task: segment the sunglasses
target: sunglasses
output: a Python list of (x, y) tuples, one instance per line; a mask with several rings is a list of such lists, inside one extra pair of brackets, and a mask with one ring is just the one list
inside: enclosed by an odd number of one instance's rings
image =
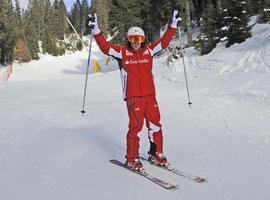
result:
[(145, 39), (144, 36), (138, 35), (134, 35), (132, 36), (128, 36), (128, 41), (132, 43), (136, 43), (135, 42), (139, 43), (143, 43)]

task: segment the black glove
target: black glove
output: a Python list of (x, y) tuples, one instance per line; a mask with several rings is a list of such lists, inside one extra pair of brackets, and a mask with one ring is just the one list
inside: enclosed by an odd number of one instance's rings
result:
[(96, 12), (93, 17), (90, 13), (89, 15), (89, 19), (87, 21), (87, 25), (92, 29), (92, 33), (95, 35), (99, 34), (101, 32), (98, 25), (97, 17)]

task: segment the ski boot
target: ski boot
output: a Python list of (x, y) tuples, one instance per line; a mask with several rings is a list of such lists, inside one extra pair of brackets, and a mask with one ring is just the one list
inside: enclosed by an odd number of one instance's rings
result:
[(130, 162), (126, 161), (126, 166), (133, 170), (142, 171), (143, 170), (143, 166), (139, 159), (134, 159), (134, 161)]
[(148, 160), (152, 163), (156, 164), (157, 165), (166, 166), (164, 167), (168, 166), (168, 162), (166, 157), (161, 153), (156, 153), (153, 155), (150, 154)]

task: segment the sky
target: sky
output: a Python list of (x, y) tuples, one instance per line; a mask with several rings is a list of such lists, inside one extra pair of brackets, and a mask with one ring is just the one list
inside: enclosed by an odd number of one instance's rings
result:
[[(66, 7), (68, 11), (70, 10), (73, 4), (76, 0), (64, 0)], [(23, 8), (27, 8), (28, 0), (20, 0), (20, 3)], [(92, 0), (89, 0), (89, 4), (90, 2)], [(13, 1), (14, 3), (14, 0)]]

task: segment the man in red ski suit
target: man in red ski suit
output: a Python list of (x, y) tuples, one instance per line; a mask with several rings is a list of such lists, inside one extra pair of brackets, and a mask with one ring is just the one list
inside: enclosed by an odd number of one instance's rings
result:
[(138, 133), (143, 129), (144, 118), (146, 121), (146, 125), (148, 129), (148, 135), (150, 142), (149, 158), (154, 162), (163, 165), (167, 164), (167, 159), (163, 154), (163, 138), (160, 120), (160, 114), (158, 104), (155, 95), (156, 95), (152, 71), (153, 57), (162, 50), (168, 47), (176, 31), (177, 23), (180, 19), (177, 15), (178, 11), (175, 11), (171, 22), (162, 38), (151, 45), (145, 45), (144, 42), (145, 35), (143, 30), (138, 27), (131, 27), (127, 32), (128, 40), (127, 46), (117, 46), (107, 42), (98, 26), (96, 13), (94, 21), (90, 21), (88, 25), (92, 27), (92, 32), (99, 47), (104, 54), (114, 57), (118, 62), (120, 70), (124, 97), (127, 107), (129, 119), (129, 129), (127, 134), (126, 163), (130, 168), (138, 170), (143, 167), (139, 159), (139, 140)]

